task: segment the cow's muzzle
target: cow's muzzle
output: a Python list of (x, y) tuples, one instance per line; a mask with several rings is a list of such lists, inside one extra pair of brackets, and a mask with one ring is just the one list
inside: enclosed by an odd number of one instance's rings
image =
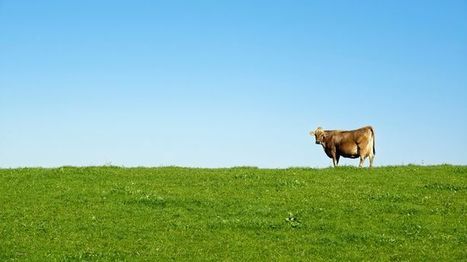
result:
[(320, 142), (319, 141), (315, 141), (315, 144), (320, 144)]

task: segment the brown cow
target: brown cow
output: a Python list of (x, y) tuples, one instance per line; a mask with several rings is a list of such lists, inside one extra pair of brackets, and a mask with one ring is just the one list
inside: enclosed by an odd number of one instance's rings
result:
[(358, 129), (349, 131), (329, 130), (323, 130), (320, 126), (314, 131), (310, 131), (310, 135), (315, 136), (316, 144), (321, 144), (328, 157), (332, 158), (334, 167), (338, 165), (340, 156), (348, 158), (360, 158), (359, 167), (362, 167), (365, 159), (369, 156), (370, 167), (372, 167), (375, 153), (375, 137), (373, 128), (371, 126), (367, 126)]

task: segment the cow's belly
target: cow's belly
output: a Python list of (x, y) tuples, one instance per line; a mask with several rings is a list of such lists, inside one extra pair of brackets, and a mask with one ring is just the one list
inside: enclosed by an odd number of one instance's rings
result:
[(356, 154), (339, 154), (342, 156), (346, 158), (357, 158), (360, 156)]
[(346, 144), (341, 144), (338, 149), (338, 151), (339, 155), (340, 155), (347, 158), (358, 158), (359, 156), (358, 148), (356, 144), (354, 143), (344, 143)]

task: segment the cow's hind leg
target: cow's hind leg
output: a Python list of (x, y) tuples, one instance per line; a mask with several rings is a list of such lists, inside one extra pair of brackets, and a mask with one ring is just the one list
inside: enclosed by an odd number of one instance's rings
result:
[(370, 161), (369, 167), (371, 168), (373, 165), (373, 161), (375, 156), (374, 155), (370, 155), (369, 158), (369, 163)]
[(363, 163), (366, 157), (362, 156), (360, 156), (360, 161), (359, 166), (360, 168), (363, 167)]

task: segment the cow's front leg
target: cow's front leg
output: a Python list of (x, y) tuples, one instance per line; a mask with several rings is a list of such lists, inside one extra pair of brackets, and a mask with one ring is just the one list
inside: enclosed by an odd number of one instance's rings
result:
[(339, 160), (339, 156), (337, 155), (335, 155), (337, 154), (333, 152), (332, 154), (333, 164), (334, 167), (337, 167)]

